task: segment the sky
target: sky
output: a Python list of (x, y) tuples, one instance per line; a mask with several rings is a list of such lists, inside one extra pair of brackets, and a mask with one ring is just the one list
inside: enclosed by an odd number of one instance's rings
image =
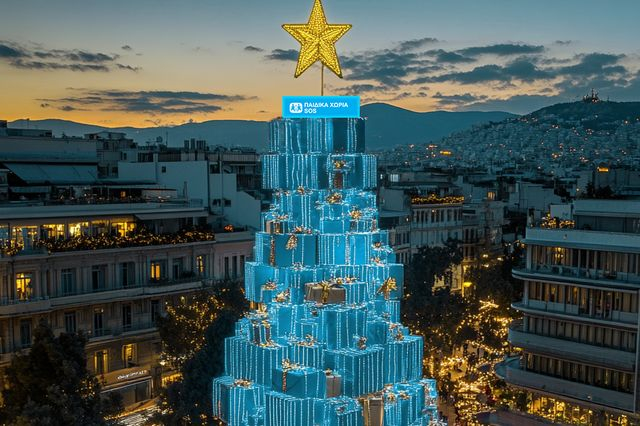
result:
[[(127, 0), (2, 0), (0, 7), (0, 120), (59, 118), (112, 127), (128, 125), (142, 127), (221, 119), (269, 120), (279, 115), (282, 95), (317, 95), (320, 91), (319, 64), (297, 79), (292, 78), (300, 45), (280, 27), (284, 23), (306, 23), (313, 0)], [(385, 102), (416, 111), (499, 110), (523, 114), (553, 103), (578, 100), (594, 87), (602, 97), (617, 101), (640, 100), (640, 25), (640, 1), (631, 0), (323, 0), (328, 23), (351, 23), (354, 27), (336, 44), (345, 79), (326, 74), (324, 94), (361, 96), (363, 103)]]

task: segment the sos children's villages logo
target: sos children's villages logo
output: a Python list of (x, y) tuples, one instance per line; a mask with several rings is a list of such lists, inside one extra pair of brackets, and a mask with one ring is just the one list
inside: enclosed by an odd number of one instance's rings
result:
[(313, 96), (309, 97), (283, 97), (282, 117), (287, 118), (356, 118), (360, 116), (360, 98), (353, 96), (346, 96), (324, 97)]

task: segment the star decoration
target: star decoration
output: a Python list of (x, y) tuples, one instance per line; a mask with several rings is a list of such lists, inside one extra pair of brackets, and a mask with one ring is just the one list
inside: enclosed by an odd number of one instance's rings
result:
[(295, 73), (295, 79), (303, 73), (316, 62), (320, 61), (339, 77), (342, 78), (342, 73), (336, 49), (335, 44), (343, 35), (351, 29), (352, 25), (348, 24), (328, 24), (325, 15), (321, 0), (315, 0), (313, 8), (307, 24), (286, 24), (282, 26), (284, 30), (294, 37), (301, 45), (299, 56)]

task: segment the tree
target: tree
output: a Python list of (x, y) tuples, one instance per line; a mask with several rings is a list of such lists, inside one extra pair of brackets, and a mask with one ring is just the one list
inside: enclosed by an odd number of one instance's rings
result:
[(167, 316), (159, 320), (158, 324), (164, 347), (164, 354), (181, 373), (182, 379), (167, 386), (160, 395), (160, 412), (151, 419), (151, 424), (182, 425), (191, 425), (217, 424), (212, 416), (213, 408), (211, 404), (213, 378), (222, 375), (224, 371), (224, 339), (233, 334), (236, 321), (248, 308), (239, 282), (227, 281), (218, 284), (212, 289), (204, 289), (190, 297), (183, 298), (174, 306), (167, 307)]
[(28, 354), (16, 354), (6, 372), (8, 386), (2, 392), (4, 404), (0, 413), (0, 423), (22, 425), (104, 425), (112, 423), (104, 419), (116, 414), (122, 409), (121, 400), (114, 394), (108, 399), (102, 399), (100, 394), (101, 388), (99, 381), (88, 371), (85, 351), (86, 339), (84, 335), (63, 333), (56, 338), (47, 323), (43, 319), (34, 330), (34, 342)]
[(163, 358), (171, 365), (179, 370), (183, 367), (184, 363), (193, 358), (205, 343), (205, 332), (222, 310), (229, 309), (239, 317), (246, 309), (246, 303), (239, 281), (226, 280), (217, 283), (211, 288), (204, 288), (192, 295), (182, 296), (175, 305), (168, 305), (166, 309), (167, 314), (158, 318), (157, 325), (163, 345)]

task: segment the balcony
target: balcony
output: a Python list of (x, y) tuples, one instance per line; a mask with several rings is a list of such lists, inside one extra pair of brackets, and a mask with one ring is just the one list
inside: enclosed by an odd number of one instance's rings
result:
[(204, 277), (195, 276), (176, 279), (170, 279), (125, 286), (118, 285), (94, 290), (86, 289), (69, 293), (62, 293), (45, 297), (31, 298), (24, 300), (4, 298), (0, 300), (0, 317), (41, 312), (65, 306), (76, 305), (84, 305), (90, 303), (102, 303), (120, 300), (128, 300), (139, 297), (195, 290), (202, 287), (212, 287), (217, 281)]
[(497, 364), (495, 368), (495, 373), (509, 384), (556, 396), (568, 398), (605, 407), (618, 409), (630, 412), (634, 412), (634, 395), (601, 388), (526, 371), (520, 368), (520, 357), (506, 358), (502, 363)]
[(635, 352), (628, 352), (586, 344), (555, 338), (524, 332), (521, 322), (515, 322), (510, 326), (508, 338), (509, 342), (514, 346), (530, 350), (532, 352), (549, 355), (559, 358), (592, 364), (614, 369), (633, 372), (635, 365)]
[(611, 272), (600, 270), (557, 265), (536, 265), (532, 268), (521, 268), (513, 269), (513, 277), (523, 279), (543, 280), (547, 279), (556, 282), (569, 282), (580, 283), (588, 286), (603, 287), (636, 289), (640, 283), (640, 276), (634, 274), (618, 272)]
[(570, 321), (587, 322), (598, 324), (610, 327), (618, 327), (630, 329), (637, 329), (637, 313), (625, 312), (611, 310), (606, 312), (596, 312), (592, 315), (580, 310), (578, 306), (569, 304), (549, 302), (537, 300), (529, 300), (526, 302), (513, 303), (512, 308), (523, 312), (527, 312), (538, 315), (542, 312), (546, 314), (545, 316), (552, 316), (565, 319)]

